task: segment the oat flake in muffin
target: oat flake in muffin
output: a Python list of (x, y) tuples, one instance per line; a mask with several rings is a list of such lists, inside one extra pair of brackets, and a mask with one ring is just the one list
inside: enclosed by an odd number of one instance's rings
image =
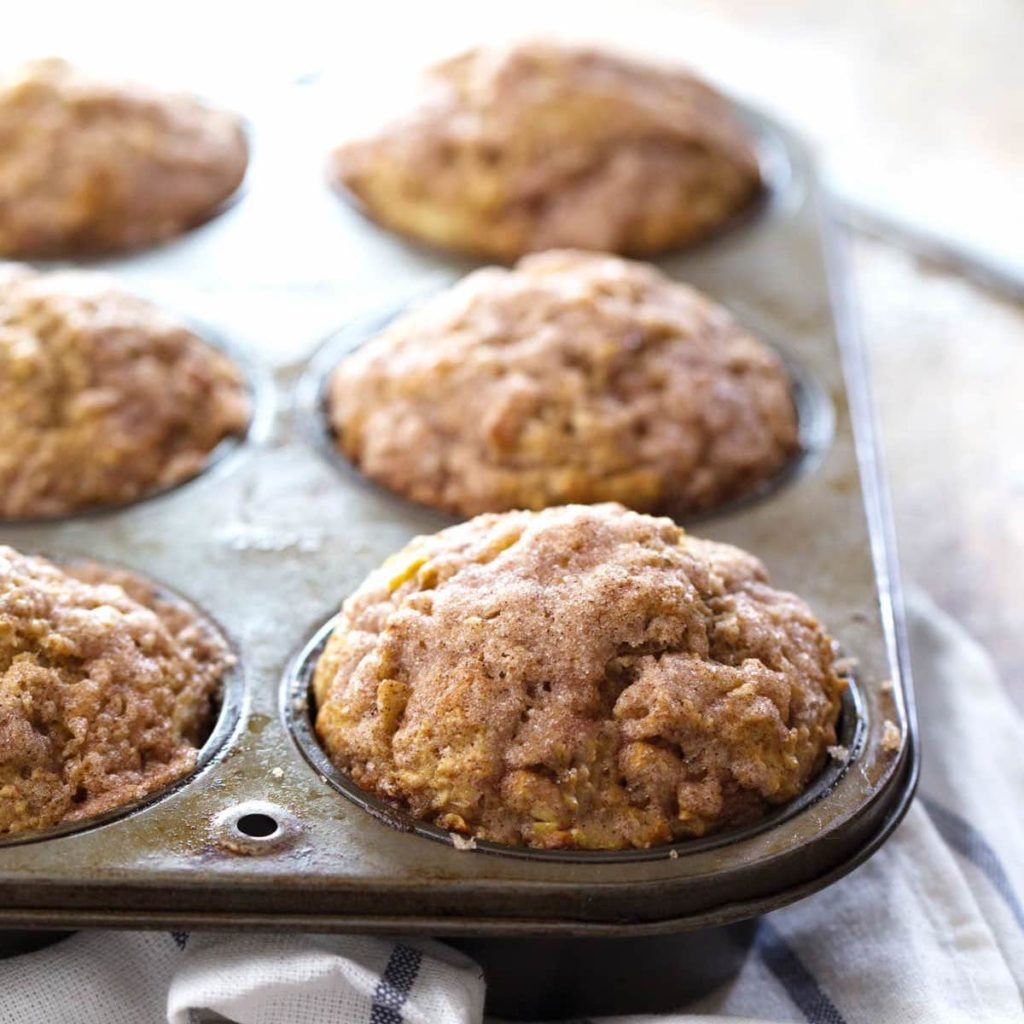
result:
[(70, 271), (43, 274), (15, 265), (0, 270), (0, 518), (64, 515), (97, 506), (122, 504), (190, 478), (204, 467), (213, 449), (224, 439), (245, 432), (250, 413), (248, 396), (238, 367), (176, 320), (145, 301), (123, 293), (102, 276)]
[(754, 200), (762, 186), (753, 143), (724, 98), (687, 71), (648, 63), (599, 49), (530, 42), (502, 49), (477, 48), (438, 64), (426, 74), (409, 109), (369, 138), (346, 142), (333, 152), (329, 174), (335, 185), (355, 197), (370, 216), (390, 228), (428, 242), (508, 262), (528, 251), (570, 246), (634, 255), (649, 254), (696, 241), (725, 224)]
[(248, 159), (248, 148), (240, 120), (235, 115), (208, 107), (192, 97), (164, 93), (139, 85), (104, 81), (84, 74), (60, 59), (37, 61), (0, 75), (0, 256), (20, 258), (55, 258), (134, 248), (167, 239), (207, 219), (241, 185)]
[(500, 843), (545, 848), (613, 849), (647, 847), (748, 823), (799, 794), (823, 764), (835, 735), (843, 683), (835, 671), (833, 642), (802, 599), (772, 587), (759, 560), (735, 547), (694, 538), (669, 521), (608, 504), (484, 515), (431, 536), (417, 538), (372, 574), (344, 604), (342, 614), (315, 668), (316, 732), (335, 764), (361, 785), (445, 829)]
[(211, 720), (212, 707), (224, 674), (234, 660), (219, 636), (182, 604), (160, 597), (148, 583), (130, 574), (87, 563), (60, 568), (43, 559), (0, 547), (0, 833), (16, 833), (88, 818), (143, 797), (190, 772)]
[(461, 515), (574, 502), (618, 501), (640, 510), (680, 514), (709, 509), (763, 488), (797, 453), (798, 424), (789, 375), (777, 354), (732, 319), (728, 312), (692, 288), (671, 280), (651, 265), (576, 251), (552, 251), (524, 258), (515, 269), (488, 268), (469, 275), (449, 291), (405, 315), (340, 363), (329, 382), (328, 414), (339, 448), (363, 473), (407, 498)]

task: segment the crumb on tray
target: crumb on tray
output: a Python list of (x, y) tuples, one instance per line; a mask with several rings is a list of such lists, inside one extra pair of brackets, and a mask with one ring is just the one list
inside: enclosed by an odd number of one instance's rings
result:
[(881, 746), (884, 751), (889, 752), (895, 752), (899, 750), (901, 743), (901, 732), (898, 726), (892, 721), (887, 719), (884, 723), (881, 741)]

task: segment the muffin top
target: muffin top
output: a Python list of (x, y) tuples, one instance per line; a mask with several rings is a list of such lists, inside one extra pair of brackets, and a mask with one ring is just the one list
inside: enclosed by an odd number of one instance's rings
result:
[(60, 257), (140, 247), (173, 236), (205, 220), (241, 183), (249, 157), (240, 119), (186, 96), (166, 94), (138, 85), (107, 82), (91, 78), (60, 60), (44, 60), (28, 64), (0, 78), (0, 255), (19, 258)]
[(524, 258), (513, 271), (492, 267), (471, 274), (446, 293), (394, 321), (382, 334), (342, 361), (332, 375), (327, 398), (329, 419), (339, 447), (365, 474), (413, 500), (463, 515), (572, 502), (620, 501), (635, 508), (679, 514), (710, 508), (759, 489), (785, 465), (797, 448), (797, 418), (788, 375), (777, 354), (733, 321), (728, 312), (691, 288), (671, 280), (651, 266), (577, 251), (553, 251)]
[(691, 537), (671, 522), (609, 504), (490, 514), (413, 541), (373, 573), (348, 600), (315, 670), (316, 730), (331, 759), (358, 783), (443, 828), (501, 843), (546, 848), (615, 849), (655, 845), (757, 820), (771, 807), (797, 796), (823, 763), (835, 732), (843, 685), (834, 668), (833, 643), (802, 599), (770, 587), (761, 562), (737, 548)]
[(240, 372), (229, 359), (203, 342), (181, 323), (142, 300), (123, 293), (102, 276), (71, 271), (44, 274), (13, 266), (0, 269), (0, 494), (0, 518), (63, 515), (95, 506), (124, 503), (196, 475), (220, 440), (245, 430), (249, 417), (249, 402)]
[(127, 573), (87, 564), (60, 569), (43, 559), (0, 547), (0, 834), (38, 829), (93, 816), (138, 798), (177, 779), (192, 768), (211, 716), (211, 701), (232, 658), (219, 636), (182, 605), (160, 598), (149, 584)]
[(751, 203), (762, 186), (753, 144), (723, 97), (686, 71), (653, 65), (597, 49), (533, 42), (502, 49), (475, 48), (429, 69), (411, 109), (370, 138), (344, 143), (333, 152), (328, 176), (355, 197), (370, 216), (388, 227), (433, 244), (509, 262), (526, 252), (555, 247), (574, 247), (643, 255), (690, 243), (714, 231)]

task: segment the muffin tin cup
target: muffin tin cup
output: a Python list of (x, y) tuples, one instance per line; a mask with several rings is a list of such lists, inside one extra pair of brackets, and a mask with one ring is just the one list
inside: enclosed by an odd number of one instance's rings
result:
[(100, 250), (57, 256), (0, 257), (21, 263), (43, 272), (62, 270), (84, 270), (97, 273), (110, 273), (119, 264), (142, 257), (159, 258), (165, 250), (171, 250), (188, 242), (196, 235), (213, 226), (223, 218), (233, 213), (246, 198), (249, 188), (248, 174), (233, 192), (214, 207), (186, 225), (179, 231), (171, 235), (132, 246)]
[[(161, 238), (131, 246), (45, 257), (8, 257), (42, 271), (81, 269), (103, 273), (120, 263), (141, 257), (160, 257), (235, 211), (246, 199), (250, 190), (254, 135), (252, 123), (240, 114), (240, 118), (248, 155), (243, 177), (234, 190), (208, 209), (189, 220), (176, 232)], [(211, 97), (201, 96), (195, 97), (214, 109), (220, 105)]]
[[(428, 296), (421, 296), (407, 305), (369, 314), (347, 325), (326, 339), (314, 355), (295, 388), (294, 404), (310, 442), (347, 480), (413, 507), (435, 514), (451, 525), (462, 520), (446, 511), (428, 506), (395, 492), (366, 474), (341, 451), (329, 422), (328, 389), (331, 373), (344, 358), (378, 335), (394, 320)], [(834, 432), (835, 416), (829, 397), (816, 377), (778, 342), (759, 335), (760, 340), (771, 348), (781, 360), (790, 384), (790, 390), (798, 421), (797, 449), (777, 472), (747, 493), (705, 509), (660, 509), (654, 514), (667, 515), (687, 527), (735, 513), (764, 500), (813, 471), (829, 448)]]
[[(918, 766), (917, 738), (894, 559), (866, 389), (866, 375), (813, 165), (803, 147), (777, 126), (748, 112), (762, 138), (779, 147), (788, 176), (746, 227), (657, 262), (664, 270), (709, 292), (761, 336), (778, 339), (792, 374), (801, 411), (801, 437), (812, 454), (783, 486), (701, 518), (700, 534), (744, 547), (763, 558), (776, 585), (801, 593), (857, 665), (841, 718), (846, 757), (829, 761), (806, 793), (756, 826), (641, 852), (529, 851), (480, 843), (470, 851), (362, 793), (332, 767), (313, 738), (308, 699), (308, 669), (342, 600), (387, 556), (417, 534), (435, 530), (452, 520), (369, 484), (330, 446), (318, 403), (328, 354), (275, 356), (273, 345), (254, 346), (280, 408), (255, 429), (223, 468), (167, 493), (111, 512), (40, 523), (0, 523), (0, 542), (60, 558), (67, 551), (130, 568), (190, 596), (232, 639), (244, 685), (189, 778), (147, 802), (60, 832), (0, 843), (0, 926), (233, 927), (467, 935), (651, 935), (724, 924), (787, 904), (836, 880), (870, 855), (891, 833), (912, 798)], [(338, 244), (353, 244), (351, 262), (332, 285), (340, 323), (362, 323), (359, 313), (388, 292), (397, 297), (436, 291), (438, 273), (452, 270), (391, 240), (326, 196), (344, 228)], [(146, 257), (154, 272), (190, 280), (185, 248), (172, 246)], [(220, 265), (243, 262), (254, 231), (218, 232)], [(239, 300), (256, 307), (267, 289), (255, 285)], [(286, 161), (288, 146), (265, 148), (261, 159)], [(260, 206), (253, 200), (238, 207), (239, 220)], [(283, 175), (279, 205), (290, 201), (288, 178)], [(274, 167), (254, 178), (274, 188)], [(294, 294), (297, 317), (309, 292)], [(368, 262), (380, 289), (367, 288)], [(324, 331), (308, 329), (310, 348)]]
[(0, 516), (0, 531), (4, 526), (19, 527), (45, 526), (117, 515), (137, 506), (159, 501), (174, 493), (208, 481), (215, 480), (232, 471), (240, 458), (244, 457), (248, 445), (259, 445), (267, 438), (275, 411), (275, 398), (273, 385), (264, 369), (251, 355), (229, 341), (219, 332), (209, 326), (188, 318), (182, 318), (183, 325), (209, 347), (228, 357), (240, 372), (250, 405), (249, 421), (242, 433), (222, 439), (208, 454), (205, 462), (198, 472), (174, 483), (159, 487), (122, 502), (90, 505), (77, 510), (49, 515), (10, 517)]
[[(742, 828), (726, 830), (701, 837), (645, 848), (608, 851), (584, 850), (549, 850), (474, 840), (475, 852), (558, 863), (629, 863), (682, 857), (711, 851), (774, 829), (795, 815), (802, 813), (827, 796), (862, 752), (867, 732), (866, 712), (854, 674), (846, 677), (847, 685), (842, 697), (834, 756), (830, 754), (799, 796), (777, 807), (758, 822)], [(416, 819), (392, 803), (358, 786), (346, 773), (335, 766), (318, 741), (315, 731), (315, 705), (311, 681), (319, 658), (338, 620), (336, 615), (319, 627), (292, 662), (281, 689), (281, 714), (293, 738), (306, 760), (327, 784), (378, 821), (393, 828), (455, 847), (453, 834), (433, 824)]]
[[(201, 774), (211, 769), (224, 754), (241, 720), (246, 698), (244, 674), (237, 651), (219, 624), (188, 598), (159, 581), (148, 577), (127, 566), (104, 561), (101, 567), (116, 571), (126, 572), (153, 588), (156, 597), (184, 609), (217, 635), (235, 660), (224, 673), (214, 702), (204, 740), (197, 750), (196, 761), (192, 768), (180, 777), (141, 796), (96, 815), (63, 822), (45, 829), (0, 833), (0, 849), (44, 842), (102, 827), (159, 802), (185, 787)], [(45, 552), (27, 552), (47, 558), (58, 566), (91, 561), (86, 557), (63, 556), (55, 559)]]
[[(805, 181), (792, 157), (791, 140), (779, 127), (758, 111), (744, 104), (733, 103), (740, 122), (754, 142), (754, 152), (761, 178), (761, 188), (748, 202), (687, 245), (659, 253), (638, 255), (634, 258), (655, 261), (673, 252), (698, 253), (758, 227), (760, 220), (778, 211), (794, 207), (803, 198)], [(388, 229), (407, 246), (433, 260), (447, 263), (466, 273), (475, 266), (494, 265), (509, 265), (516, 260), (503, 260), (466, 249), (446, 247), (400, 229)], [(330, 186), (340, 201), (344, 202), (362, 219), (365, 230), (381, 230), (367, 204), (343, 183), (331, 181)]]

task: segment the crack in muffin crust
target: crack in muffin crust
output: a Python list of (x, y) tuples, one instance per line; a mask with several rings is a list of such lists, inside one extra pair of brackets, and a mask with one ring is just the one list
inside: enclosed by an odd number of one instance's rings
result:
[(723, 97), (687, 71), (659, 66), (598, 49), (529, 42), (503, 49), (476, 48), (434, 66), (420, 84), (415, 105), (371, 138), (345, 143), (333, 152), (328, 173), (336, 186), (355, 196), (370, 216), (389, 228), (435, 244), (508, 262), (526, 252), (555, 247), (576, 247), (634, 255), (650, 254), (696, 241), (720, 227), (752, 202), (762, 188), (754, 146)]
[(161, 93), (140, 85), (105, 82), (88, 76), (59, 59), (35, 61), (0, 77), (0, 255), (19, 258), (53, 258), (136, 248), (172, 237), (206, 220), (242, 183), (248, 160), (248, 147), (239, 118), (186, 96)]
[(98, 506), (123, 504), (198, 475), (221, 440), (244, 433), (250, 419), (250, 405), (241, 373), (231, 360), (198, 338), (180, 322), (146, 302), (122, 292), (102, 276), (72, 271), (41, 274), (20, 266), (0, 268), (0, 493), (0, 517), (58, 516)]
[(87, 562), (59, 568), (42, 558), (23, 555), (7, 547), (0, 547), (0, 835), (42, 829), (59, 823), (85, 820), (149, 794), (185, 775), (194, 767), (224, 674), (235, 660), (217, 633), (183, 604), (162, 597), (151, 584), (132, 574)]
[(708, 298), (647, 265), (589, 253), (557, 250), (524, 258), (514, 269), (488, 268), (469, 275), (445, 293), (402, 316), (339, 364), (328, 382), (327, 411), (338, 447), (363, 473), (406, 498), (461, 515), (578, 502), (618, 501), (640, 510), (680, 514), (706, 510), (761, 489), (787, 465), (798, 449), (798, 420), (789, 376), (779, 357)]
[(834, 744), (843, 683), (834, 668), (834, 644), (802, 600), (770, 586), (760, 561), (737, 548), (692, 537), (671, 522), (608, 504), (489, 514), (413, 542), (382, 565), (348, 600), (313, 673), (317, 735), (334, 763), (359, 785), (448, 830), (506, 844), (548, 848), (614, 849), (647, 847), (751, 822), (802, 792)]

